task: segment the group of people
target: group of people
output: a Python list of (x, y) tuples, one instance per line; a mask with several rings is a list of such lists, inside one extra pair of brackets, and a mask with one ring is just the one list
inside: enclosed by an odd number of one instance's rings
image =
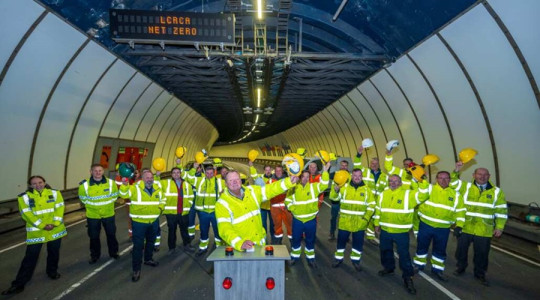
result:
[[(444, 282), (448, 279), (444, 274), (447, 244), (451, 226), (458, 241), (456, 252), (457, 268), (454, 274), (458, 276), (464, 273), (468, 263), (468, 247), (474, 243), (474, 275), (483, 285), (488, 285), (486, 275), (491, 238), (501, 236), (507, 214), (504, 192), (490, 182), (488, 169), (479, 168), (474, 171), (472, 183), (459, 180), (459, 173), (464, 164), (458, 161), (453, 172), (439, 171), (434, 185), (424, 179), (418, 182), (406, 171), (411, 159), (404, 159), (404, 169), (393, 165), (392, 149), (387, 151), (384, 166), (386, 171), (381, 171), (378, 158), (371, 158), (368, 168), (362, 165), (361, 158), (364, 149), (360, 145), (349, 180), (341, 185), (331, 181), (329, 171), (331, 163), (326, 161), (320, 174), (314, 162), (299, 174), (287, 176), (283, 166), (265, 166), (263, 174), (259, 174), (250, 161), (251, 185), (245, 184), (238, 172), (221, 166), (217, 172), (211, 164), (203, 167), (196, 162), (188, 172), (178, 166), (171, 170), (171, 178), (161, 180), (148, 169), (141, 169), (141, 180), (130, 182), (128, 178), (122, 178), (120, 182), (104, 176), (104, 168), (98, 164), (91, 165), (90, 177), (79, 184), (79, 199), (85, 205), (90, 243), (90, 265), (95, 263), (101, 258), (100, 230), (104, 228), (107, 241), (109, 258), (119, 258), (114, 205), (118, 198), (128, 199), (133, 244), (132, 257), (132, 282), (140, 280), (142, 264), (154, 267), (159, 265), (153, 258), (156, 238), (160, 235), (159, 217), (164, 214), (167, 220), (169, 254), (176, 253), (176, 228), (180, 229), (183, 251), (196, 252), (191, 244), (195, 231), (195, 212), (199, 218), (200, 235), (198, 257), (208, 252), (210, 224), (214, 230), (215, 245), (229, 245), (242, 252), (267, 243), (282, 244), (285, 231), (291, 243), (291, 267), (297, 263), (302, 253), (302, 240), (305, 244), (304, 251), (309, 267), (316, 268), (315, 251), (317, 221), (324, 191), (330, 186), (331, 215), (329, 240), (337, 239), (335, 257), (332, 267), (337, 268), (343, 263), (347, 242), (352, 234), (352, 246), (350, 258), (355, 269), (360, 272), (364, 238), (374, 241), (376, 232), (380, 240), (380, 255), (383, 268), (378, 274), (384, 276), (393, 274), (395, 267), (393, 244), (397, 245), (399, 263), (407, 292), (416, 294), (412, 279), (414, 273), (424, 269), (427, 263), (429, 245), (434, 241), (430, 262), (433, 275)], [(27, 225), (27, 246), (26, 253), (16, 278), (9, 289), (2, 291), (4, 295), (21, 292), (33, 274), (42, 245), (46, 243), (48, 251), (46, 274), (52, 279), (59, 279), (58, 264), (61, 238), (67, 235), (63, 220), (64, 205), (61, 193), (49, 187), (42, 176), (32, 176), (28, 182), (28, 190), (18, 196), (19, 209)], [(409, 253), (409, 233), (412, 228), (417, 236), (417, 250), (413, 260)], [(341, 160), (339, 169), (349, 171), (348, 161)], [(272, 237), (267, 242), (267, 233)]]

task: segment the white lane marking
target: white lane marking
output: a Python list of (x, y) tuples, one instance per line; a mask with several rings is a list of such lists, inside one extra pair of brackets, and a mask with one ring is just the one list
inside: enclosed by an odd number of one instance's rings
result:
[(520, 256), (508, 251), (493, 245), (491, 245), (491, 247), (499, 251), (517, 258), (521, 260), (529, 263), (534, 265), (538, 267), (540, 267), (540, 264), (538, 263), (521, 256)]
[(322, 202), (327, 205), (327, 206), (331, 208), (331, 205), (325, 201)]
[[(26, 244), (26, 242), (23, 242), (16, 244), (4, 249), (0, 250), (0, 254), (4, 252), (8, 251), (15, 248)], [(71, 224), (66, 226), (66, 228), (68, 228), (79, 224), (87, 220), (86, 219), (85, 217), (84, 219)], [(123, 204), (123, 205), (116, 207), (115, 210), (116, 210), (122, 207), (126, 206), (126, 204)]]
[[(106, 267), (114, 262), (116, 260), (111, 258), (111, 259), (99, 267), (83, 278), (79, 281), (75, 283), (70, 287), (59, 295), (57, 297), (53, 298), (53, 300), (57, 300), (62, 298), (67, 295), (80, 286), (89, 279), (101, 271)], [(130, 245), (119, 254), (121, 256), (126, 253), (130, 250), (132, 249), (133, 245)], [(167, 223), (165, 222), (164, 222), (160, 224), (160, 227), (162, 227)]]

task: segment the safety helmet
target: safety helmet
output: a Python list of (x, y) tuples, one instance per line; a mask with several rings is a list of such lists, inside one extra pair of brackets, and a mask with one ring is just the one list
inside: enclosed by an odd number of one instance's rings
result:
[(255, 161), (259, 154), (258, 150), (252, 149), (248, 152), (248, 158), (250, 162), (254, 162)]
[(344, 170), (339, 170), (334, 173), (334, 182), (340, 187), (341, 187), (350, 180), (350, 175), (348, 171)]
[(459, 160), (465, 164), (466, 163), (470, 161), (477, 155), (477, 151), (474, 149), (470, 148), (466, 148), (462, 150), (461, 150), (459, 154)]
[(418, 182), (422, 181), (422, 178), (425, 174), (425, 170), (423, 166), (421, 165), (416, 165), (416, 164), (408, 168), (408, 170), (411, 174)]
[(305, 157), (306, 153), (306, 149), (304, 148), (297, 148), (296, 154), (297, 154), (303, 158)]
[(399, 141), (397, 140), (393, 140), (389, 141), (386, 145), (386, 150), (391, 151), (391, 150), (399, 145)]
[(176, 149), (175, 153), (178, 158), (182, 158), (186, 153), (187, 152), (187, 148), (182, 146), (181, 146)]
[(295, 153), (289, 153), (284, 156), (282, 163), (285, 167), (289, 175), (298, 176), (300, 175), (304, 167), (304, 161), (302, 157), (299, 154)]
[(368, 148), (373, 146), (374, 145), (373, 141), (369, 138), (365, 138), (362, 142), (362, 147), (364, 148)]
[(135, 177), (135, 167), (133, 164), (125, 162), (121, 162), (118, 167), (118, 171), (121, 177), (129, 178), (131, 179)]
[(203, 163), (206, 159), (206, 158), (205, 154), (201, 151), (198, 151), (195, 155), (195, 161), (199, 164)]
[(330, 161), (334, 161), (337, 160), (338, 157), (337, 156), (335, 153), (329, 153), (330, 159)]
[(222, 162), (220, 158), (214, 158), (213, 161), (214, 167), (221, 167), (223, 166)]
[(323, 164), (325, 164), (330, 161), (330, 156), (328, 152), (324, 150), (320, 150), (316, 152), (315, 156), (320, 158)]
[(422, 159), (423, 165), (426, 166), (433, 164), (439, 161), (439, 157), (437, 155), (433, 154), (426, 154)]
[(160, 157), (156, 158), (155, 158), (152, 163), (153, 168), (157, 171), (162, 172), (164, 171), (166, 167), (166, 163), (164, 159)]

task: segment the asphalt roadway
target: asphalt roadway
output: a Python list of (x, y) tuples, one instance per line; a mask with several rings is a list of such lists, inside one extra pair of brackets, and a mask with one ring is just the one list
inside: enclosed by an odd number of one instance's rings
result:
[[(454, 255), (456, 240), (451, 236), (448, 247), (447, 274), (450, 280), (446, 282), (437, 281), (430, 276), (429, 267), (427, 272), (416, 275), (414, 281), (418, 295), (409, 295), (404, 288), (399, 268), (394, 276), (380, 278), (376, 272), (381, 269), (378, 247), (365, 242), (362, 260), (363, 272), (356, 272), (348, 259), (349, 243), (344, 263), (337, 269), (331, 268), (336, 242), (328, 240), (330, 209), (328, 204), (321, 206), (317, 231), (316, 258), (319, 268), (313, 271), (304, 260), (292, 267), (286, 267), (286, 299), (398, 299), (540, 299), (540, 265), (525, 261), (494, 249), (490, 252), (490, 263), (487, 277), (492, 286), (486, 288), (475, 280), (472, 273), (472, 252), (470, 266), (462, 277), (451, 275), (455, 265)], [(43, 247), (38, 265), (32, 279), (21, 294), (0, 297), (7, 299), (213, 299), (213, 264), (206, 261), (206, 257), (196, 257), (179, 249), (174, 255), (168, 255), (166, 218), (161, 217), (162, 229), (161, 250), (153, 256), (160, 264), (156, 268), (143, 265), (140, 282), (131, 283), (131, 246), (127, 233), (127, 213), (125, 207), (119, 207), (116, 214), (117, 232), (121, 254), (118, 260), (108, 259), (105, 238), (102, 231), (102, 253), (106, 254), (94, 265), (88, 264), (89, 252), (89, 242), (86, 232), (85, 221), (69, 222), (68, 235), (62, 241), (59, 269), (62, 277), (53, 281), (45, 275), (46, 251)], [(0, 290), (7, 289), (15, 276), (25, 252), (24, 240), (25, 236), (24, 229), (0, 235)], [(414, 256), (415, 242), (412, 238), (410, 252)], [(198, 233), (192, 244), (198, 245)], [(285, 240), (286, 245), (290, 248), (289, 242)]]

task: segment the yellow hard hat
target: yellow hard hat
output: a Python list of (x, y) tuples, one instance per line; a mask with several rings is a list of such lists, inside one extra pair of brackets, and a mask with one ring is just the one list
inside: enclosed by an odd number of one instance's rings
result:
[(240, 179), (244, 180), (247, 179), (247, 175), (243, 173), (240, 173)]
[(206, 156), (202, 153), (204, 152), (198, 151), (195, 155), (195, 161), (199, 164), (203, 163), (206, 159)]
[(315, 156), (319, 157), (321, 160), (323, 164), (325, 164), (330, 161), (330, 156), (328, 152), (324, 150), (320, 150), (316, 152)]
[(437, 155), (433, 154), (428, 154), (423, 157), (422, 161), (425, 167), (426, 166), (427, 166), (435, 163), (439, 161), (439, 157)]
[(176, 149), (175, 153), (178, 158), (182, 158), (186, 153), (187, 152), (187, 148), (182, 146), (181, 146)]
[(164, 159), (160, 157), (154, 159), (152, 164), (153, 168), (157, 171), (163, 172), (164, 171), (166, 167), (166, 163)]
[(474, 149), (470, 148), (466, 148), (462, 150), (461, 150), (459, 154), (459, 160), (465, 164), (466, 163), (470, 161), (477, 155), (477, 151)]
[(283, 159), (282, 163), (285, 167), (289, 175), (298, 176), (300, 175), (304, 167), (304, 161), (302, 157), (299, 154), (295, 153), (290, 153), (286, 155), (285, 155)]
[(259, 152), (257, 150), (253, 149), (248, 152), (248, 157), (249, 161), (254, 162), (258, 156), (259, 154)]
[(337, 160), (338, 157), (337, 156), (335, 153), (329, 153), (330, 159), (330, 161), (334, 161)]
[(334, 182), (340, 187), (341, 187), (350, 180), (350, 175), (348, 171), (344, 170), (339, 170), (335, 172), (334, 177)]
[(297, 154), (303, 158), (305, 157), (306, 153), (306, 152), (305, 148), (297, 148), (296, 154)]
[(422, 181), (422, 177), (425, 175), (425, 171), (423, 167), (420, 165), (415, 165), (409, 168), (408, 169), (408, 170), (411, 174), (418, 182)]
[(214, 158), (213, 161), (214, 167), (221, 167), (223, 166), (222, 162), (220, 158)]

